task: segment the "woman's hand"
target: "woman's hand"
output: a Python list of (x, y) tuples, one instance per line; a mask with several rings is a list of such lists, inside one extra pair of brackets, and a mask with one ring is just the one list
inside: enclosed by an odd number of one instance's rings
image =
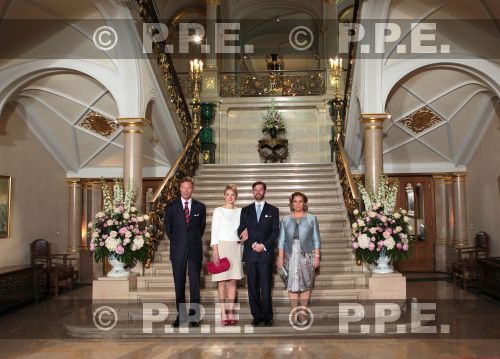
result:
[(277, 260), (277, 266), (278, 270), (282, 268), (284, 264), (284, 258), (280, 256), (279, 256)]
[(212, 260), (216, 266), (219, 266), (219, 257), (218, 248), (217, 246), (218, 245), (214, 246), (214, 252), (213, 250)]
[(314, 259), (314, 268), (316, 269), (320, 267), (320, 258), (319, 256), (315, 256)]

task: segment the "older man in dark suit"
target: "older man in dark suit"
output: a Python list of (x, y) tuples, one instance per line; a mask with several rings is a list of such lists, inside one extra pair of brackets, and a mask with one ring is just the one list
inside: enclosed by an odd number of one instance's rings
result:
[(180, 180), (180, 190), (181, 198), (170, 203), (165, 210), (165, 231), (170, 241), (170, 258), (172, 265), (175, 288), (176, 300), (176, 306), (178, 314), (176, 320), (172, 323), (172, 327), (177, 327), (182, 323), (186, 321), (185, 293), (186, 275), (186, 269), (188, 273), (190, 286), (190, 297), (189, 326), (194, 327), (199, 326), (199, 308), (195, 304), (200, 304), (200, 278), (202, 266), (202, 239), (206, 224), (206, 208), (203, 203), (192, 198), (193, 186), (193, 179), (186, 177)]
[(244, 242), (243, 260), (245, 264), (247, 278), (249, 302), (253, 318), (252, 325), (257, 327), (262, 322), (267, 326), (272, 326), (273, 322), (272, 297), (272, 274), (274, 265), (276, 240), (279, 233), (279, 210), (265, 201), (266, 184), (260, 181), (253, 183), (252, 188), (255, 202), (242, 209), (238, 233)]

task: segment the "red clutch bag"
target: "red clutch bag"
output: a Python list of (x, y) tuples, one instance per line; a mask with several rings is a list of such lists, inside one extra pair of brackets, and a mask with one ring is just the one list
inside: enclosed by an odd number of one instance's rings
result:
[(207, 262), (207, 269), (210, 274), (216, 274), (221, 273), (227, 271), (230, 267), (230, 263), (226, 256), (224, 257), (219, 259), (219, 264), (217, 267), (213, 261)]

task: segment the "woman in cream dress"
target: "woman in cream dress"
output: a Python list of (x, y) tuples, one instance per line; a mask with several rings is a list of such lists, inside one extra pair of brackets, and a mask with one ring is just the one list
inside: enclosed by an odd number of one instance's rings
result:
[[(228, 271), (212, 275), (212, 281), (218, 281), (218, 291), (221, 309), (221, 323), (223, 326), (236, 324), (234, 313), (234, 305), (237, 295), (237, 288), (236, 281), (241, 279), (243, 275), (242, 270), (242, 256), (240, 240), (237, 233), (240, 220), (241, 208), (236, 208), (234, 204), (238, 194), (237, 188), (233, 183), (226, 186), (224, 193), (224, 205), (215, 209), (213, 214), (211, 236), (211, 245), (213, 248), (213, 260), (215, 264), (218, 264), (220, 258), (227, 257), (230, 263), (230, 267)], [(228, 304), (226, 308), (226, 300)]]

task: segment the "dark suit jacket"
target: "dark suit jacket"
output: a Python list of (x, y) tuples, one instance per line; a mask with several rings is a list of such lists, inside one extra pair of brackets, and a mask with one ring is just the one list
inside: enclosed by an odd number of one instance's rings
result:
[[(276, 245), (276, 240), (279, 233), (279, 209), (266, 202), (262, 211), (259, 222), (257, 222), (257, 216), (254, 202), (241, 210), (240, 225), (238, 231), (238, 236), (247, 228), (249, 236), (248, 240), (244, 242), (243, 261), (246, 262), (255, 262), (270, 263), (274, 262), (275, 256), (274, 250)], [(252, 246), (255, 242), (264, 244), (266, 251), (256, 252), (252, 249)]]
[(165, 216), (164, 220), (165, 228), (165, 232), (170, 241), (170, 260), (172, 261), (185, 259), (185, 253), (190, 259), (202, 261), (202, 238), (206, 225), (206, 207), (202, 202), (192, 199), (190, 215), (190, 223), (186, 227), (183, 206), (181, 199), (178, 199), (168, 205), (165, 211)]

